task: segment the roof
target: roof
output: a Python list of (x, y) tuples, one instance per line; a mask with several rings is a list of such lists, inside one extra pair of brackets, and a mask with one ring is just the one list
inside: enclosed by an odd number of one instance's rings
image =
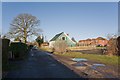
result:
[(107, 40), (105, 38), (99, 37), (95, 39), (99, 40)]
[(76, 43), (64, 32), (62, 32), (60, 33), (56, 35), (55, 34), (55, 38), (54, 36), (50, 41), (55, 41), (61, 34), (65, 34), (66, 37), (68, 37), (68, 39), (74, 43)]
[(62, 32), (56, 35), (55, 34), (55, 38), (54, 36), (50, 41), (54, 41), (62, 34), (64, 33)]
[(86, 41), (90, 41), (92, 40), (88, 38), (87, 40), (86, 38)]
[(84, 42), (86, 40), (79, 40), (79, 42)]
[(90, 41), (101, 40), (108, 40), (102, 37), (97, 37), (99, 38), (94, 39), (96, 38), (90, 39), (89, 38), (85, 40), (81, 40), (78, 42)]

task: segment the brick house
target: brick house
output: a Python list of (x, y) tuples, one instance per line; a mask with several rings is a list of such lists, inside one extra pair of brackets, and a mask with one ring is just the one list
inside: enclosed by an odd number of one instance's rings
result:
[(108, 40), (104, 38), (100, 37), (93, 39), (80, 40), (78, 43), (79, 46), (106, 46), (108, 42)]
[(97, 43), (96, 41), (97, 45), (106, 46), (108, 42), (108, 40), (104, 38), (100, 37), (96, 38)]
[(85, 40), (81, 40), (77, 43), (81, 46), (87, 46), (91, 44), (91, 39), (87, 39)]

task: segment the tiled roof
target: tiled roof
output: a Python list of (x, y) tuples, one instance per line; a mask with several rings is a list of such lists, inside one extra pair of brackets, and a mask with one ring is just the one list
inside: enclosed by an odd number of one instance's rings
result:
[(54, 41), (64, 32), (62, 32), (56, 35), (55, 34), (55, 38), (54, 36), (50, 41)]
[(91, 39), (86, 39), (86, 41), (91, 41)]
[(95, 39), (99, 40), (107, 40), (105, 38), (99, 37)]
[(90, 41), (101, 40), (107, 40), (107, 39), (100, 37), (96, 38), (90, 39), (89, 38), (85, 40), (81, 40), (78, 42)]

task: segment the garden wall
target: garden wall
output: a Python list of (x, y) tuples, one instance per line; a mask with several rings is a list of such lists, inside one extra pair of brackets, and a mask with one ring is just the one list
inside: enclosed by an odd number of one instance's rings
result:
[(12, 42), (10, 45), (10, 51), (12, 55), (12, 58), (15, 59), (22, 59), (27, 55), (28, 51), (28, 47), (25, 43), (19, 42)]
[(0, 78), (2, 78), (2, 39), (0, 37)]
[(8, 56), (9, 46), (10, 40), (8, 39), (2, 39), (2, 70), (6, 70), (7, 69), (8, 61)]

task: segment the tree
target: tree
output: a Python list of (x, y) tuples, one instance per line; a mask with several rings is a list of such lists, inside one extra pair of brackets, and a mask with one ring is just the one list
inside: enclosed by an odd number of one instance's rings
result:
[(117, 34), (107, 34), (107, 36), (106, 36), (109, 41), (111, 38), (117, 38)]
[(117, 35), (110, 35), (110, 33), (107, 37), (109, 40), (107, 46), (107, 54), (111, 56), (112, 55), (118, 55), (118, 52), (117, 54), (118, 50), (117, 44), (118, 45), (117, 39)]
[(119, 57), (120, 55), (120, 35), (117, 39), (118, 45), (117, 44), (118, 49), (118, 53), (117, 53)]
[(38, 36), (36, 39), (37, 44), (38, 42), (39, 47), (41, 47), (41, 45), (44, 41), (43, 36)]
[(108, 41), (107, 52), (108, 50), (107, 54), (111, 56), (112, 55), (117, 55), (118, 48), (117, 47), (117, 38), (112, 38)]
[(33, 16), (30, 14), (23, 13), (25, 14), (20, 14), (16, 17), (15, 17), (10, 25), (11, 25), (10, 30), (6, 36), (10, 38), (15, 38), (20, 37), (18, 38), (22, 40), (26, 43), (27, 42), (27, 38), (33, 35), (36, 36), (38, 36), (40, 33), (41, 32), (43, 31), (39, 28), (38, 27), (40, 23), (40, 19), (39, 21), (35, 16)]
[(20, 38), (18, 37), (17, 37), (13, 40), (16, 41), (20, 41), (21, 42)]
[(73, 36), (71, 39), (71, 40), (75, 42), (76, 44), (77, 42)]

